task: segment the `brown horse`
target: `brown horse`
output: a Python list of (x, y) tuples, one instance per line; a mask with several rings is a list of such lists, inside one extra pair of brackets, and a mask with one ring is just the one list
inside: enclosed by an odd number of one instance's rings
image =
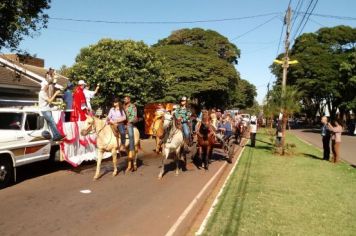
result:
[(164, 120), (164, 114), (155, 114), (155, 117), (152, 125), (152, 129), (153, 135), (155, 138), (156, 143), (155, 152), (158, 154), (161, 150), (161, 139), (163, 138), (164, 134), (164, 130), (163, 126)]
[(203, 111), (202, 116), (202, 120), (198, 123), (196, 127), (197, 133), (197, 139), (199, 147), (198, 149), (200, 160), (201, 158), (203, 166), (207, 171), (209, 163), (209, 159), (212, 157), (213, 146), (215, 142), (215, 134), (211, 125), (210, 118), (210, 117), (207, 111)]

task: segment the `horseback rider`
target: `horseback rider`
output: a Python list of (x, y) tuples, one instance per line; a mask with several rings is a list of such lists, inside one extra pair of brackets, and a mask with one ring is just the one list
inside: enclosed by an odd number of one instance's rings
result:
[(190, 121), (191, 112), (187, 107), (187, 98), (184, 96), (183, 96), (180, 101), (180, 105), (178, 106), (174, 114), (174, 115), (176, 119), (181, 121), (183, 134), (186, 144), (190, 145), (191, 143), (191, 135), (189, 123)]
[(128, 158), (133, 158), (133, 156), (135, 152), (135, 148), (134, 131), (134, 125), (137, 121), (137, 110), (135, 105), (131, 103), (131, 100), (129, 96), (125, 96), (124, 100), (126, 116), (127, 120), (127, 126), (129, 141), (129, 149)]

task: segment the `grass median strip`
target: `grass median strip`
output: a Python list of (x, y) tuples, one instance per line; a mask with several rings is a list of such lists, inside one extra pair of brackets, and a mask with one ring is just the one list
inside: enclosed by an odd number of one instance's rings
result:
[(286, 156), (272, 155), (272, 145), (267, 134), (262, 130), (257, 136), (256, 148), (247, 146), (235, 171), (231, 176), (215, 210), (209, 220), (203, 235), (343, 235), (353, 235), (356, 231), (356, 169), (343, 163), (337, 165), (321, 160), (322, 154), (319, 150), (300, 141), (294, 135), (288, 134), (287, 142), (296, 144), (295, 155)]

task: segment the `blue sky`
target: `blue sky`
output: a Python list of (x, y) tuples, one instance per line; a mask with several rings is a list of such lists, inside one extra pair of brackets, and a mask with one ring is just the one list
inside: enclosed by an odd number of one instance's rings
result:
[[(167, 36), (176, 29), (198, 27), (215, 30), (230, 39), (241, 51), (241, 57), (236, 67), (242, 77), (256, 86), (258, 94), (257, 100), (261, 103), (267, 91), (267, 83), (275, 81), (273, 76), (272, 78), (268, 67), (276, 56), (282, 25), (282, 17), (272, 18), (272, 15), (241, 20), (217, 22), (188, 24), (115, 24), (91, 23), (50, 20), (47, 29), (43, 29), (33, 38), (26, 38), (21, 44), (21, 48), (46, 60), (44, 66), (58, 68), (62, 65), (72, 66), (81, 48), (95, 43), (102, 38), (107, 37), (115, 39), (126, 39), (141, 40), (150, 45)], [(187, 21), (232, 18), (256, 15), (275, 12), (284, 12), (287, 7), (289, 0), (189, 0), (108, 0), (52, 0), (51, 9), (46, 12), (52, 17), (114, 21)], [(355, 17), (356, 1), (352, 0), (319, 0), (313, 13), (343, 16)], [(343, 24), (356, 27), (356, 21), (331, 19), (311, 16), (303, 32), (314, 32), (322, 26), (333, 26)], [(270, 21), (254, 31), (247, 32), (266, 21)], [(310, 0), (305, 0), (301, 9), (305, 10)], [(291, 0), (292, 9), (297, 5), (298, 0)]]

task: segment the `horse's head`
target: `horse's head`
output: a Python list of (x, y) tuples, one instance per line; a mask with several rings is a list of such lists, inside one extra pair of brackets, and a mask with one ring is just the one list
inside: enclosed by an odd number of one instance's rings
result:
[(169, 114), (170, 113), (165, 113), (164, 115), (164, 119), (163, 128), (166, 129), (169, 127), (173, 119), (173, 115)]
[(91, 131), (95, 131), (95, 121), (93, 116), (90, 116), (86, 115), (86, 120), (84, 121), (84, 125), (80, 133), (84, 136), (91, 132)]

